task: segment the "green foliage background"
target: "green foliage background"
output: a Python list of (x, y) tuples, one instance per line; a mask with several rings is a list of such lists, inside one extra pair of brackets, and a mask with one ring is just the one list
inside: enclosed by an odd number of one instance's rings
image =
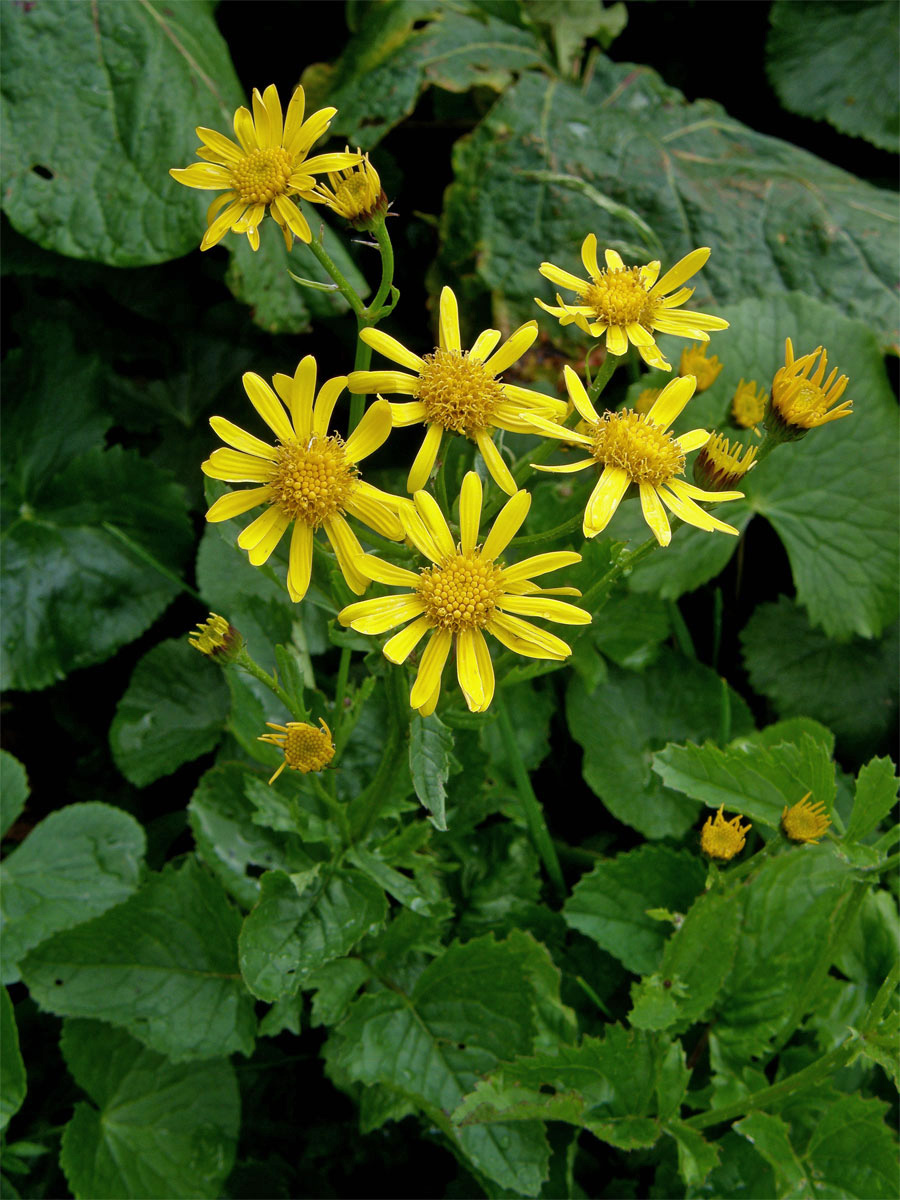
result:
[[(0, 776), (4, 845), (0, 1089), (2, 1195), (83, 1197), (401, 1195), (719, 1197), (894, 1197), (897, 1193), (897, 837), (893, 748), (897, 711), (897, 212), (896, 4), (774, 3), (768, 10), (765, 70), (795, 139), (759, 132), (692, 87), (618, 53), (674, 20), (697, 42), (714, 6), (555, 0), (395, 0), (337, 5), (183, 2), (2, 2), (4, 276), (2, 679), (8, 694)], [(314, 352), (323, 378), (350, 369), (355, 332), (337, 293), (297, 287), (286, 272), (328, 280), (300, 244), (289, 258), (269, 221), (256, 256), (236, 237), (199, 256), (207, 197), (177, 186), (166, 171), (193, 158), (196, 124), (225, 130), (250, 88), (276, 82), (284, 98), (301, 75), (312, 107), (337, 105), (331, 141), (370, 150), (393, 202), (401, 303), (386, 327), (417, 352), (432, 346), (427, 308), (446, 282), (460, 295), (465, 336), (535, 317), (542, 259), (574, 270), (586, 231), (639, 262), (714, 247), (693, 302), (730, 320), (713, 345), (725, 368), (675, 428), (724, 426), (738, 379), (771, 380), (788, 335), (802, 351), (822, 344), (849, 380), (855, 412), (762, 462), (729, 512), (740, 540), (685, 528), (614, 587), (596, 621), (575, 638), (570, 671), (519, 661), (505, 681), (513, 733), (564, 864), (565, 897), (541, 877), (496, 713), (473, 719), (456, 696), (428, 720), (408, 712), (401, 678), (373, 642), (338, 626), (343, 581), (322, 569), (302, 606), (287, 601), (283, 557), (262, 573), (235, 549), (236, 521), (204, 528), (200, 463), (213, 446), (209, 414), (247, 423), (240, 373), (272, 375)], [(375, 790), (384, 799), (376, 823), (344, 852), (337, 822), (308, 781), (289, 773), (267, 786), (281, 755), (257, 739), (266, 722), (289, 717), (254, 679), (201, 660), (184, 636), (210, 609), (227, 614), (260, 664), (328, 720), (341, 646), (354, 650), (335, 785), (354, 829)], [(632, 500), (597, 541), (559, 540), (585, 555), (571, 581), (584, 589), (646, 533)], [(720, 804), (754, 823), (745, 856), (719, 871), (699, 855), (699, 824)], [(535, 477), (528, 533), (553, 528), (583, 505), (591, 480)], [(563, 361), (584, 360), (576, 338), (544, 321), (523, 382), (555, 393)], [(833, 839), (792, 847), (778, 834), (782, 809), (809, 791), (833, 812)], [(375, 256), (334, 222), (323, 235), (343, 274), (365, 296)], [(375, 480), (400, 493), (414, 442), (395, 432)], [(237, 31), (273, 19), (284, 36), (252, 53)], [(612, 405), (661, 380), (635, 375), (610, 391)], [(844, 166), (791, 144), (809, 137)]]

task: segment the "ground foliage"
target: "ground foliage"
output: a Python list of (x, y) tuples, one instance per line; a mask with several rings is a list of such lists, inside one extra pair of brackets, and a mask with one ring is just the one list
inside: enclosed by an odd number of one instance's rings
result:
[[(894, 174), (896, 4), (781, 3), (743, 7), (759, 105), (728, 114), (744, 81), (711, 99), (674, 64), (677, 48), (701, 45), (713, 6), (470, 0), (277, 5), (31, 0), (3, 5), (4, 272), (7, 284), (3, 459), (3, 893), (0, 1113), (3, 1196), (80, 1197), (408, 1195), (893, 1198), (897, 1193), (898, 922), (896, 899), (896, 404), (884, 356), (897, 343)], [(204, 527), (199, 464), (213, 446), (209, 414), (247, 423), (240, 373), (287, 371), (314, 352), (323, 378), (351, 369), (355, 336), (339, 293), (295, 284), (284, 268), (320, 283), (329, 277), (299, 243), (290, 257), (268, 221), (258, 255), (237, 237), (199, 256), (205, 201), (167, 176), (193, 154), (195, 124), (224, 129), (251, 89), (276, 81), (284, 97), (302, 74), (311, 106), (336, 105), (332, 143), (370, 148), (393, 204), (400, 302), (386, 327), (417, 353), (433, 346), (429, 309), (446, 282), (461, 296), (464, 341), (491, 323), (508, 332), (553, 293), (536, 269), (542, 259), (575, 271), (586, 231), (638, 262), (713, 246), (695, 302), (731, 322), (713, 343), (724, 370), (675, 425), (728, 429), (730, 399), (741, 377), (768, 385), (789, 335), (803, 351), (823, 343), (850, 383), (855, 412), (761, 462), (728, 512), (740, 539), (686, 527), (607, 590), (592, 626), (573, 630), (570, 665), (517, 660), (501, 678), (514, 753), (496, 711), (473, 716), (453, 692), (434, 717), (414, 714), (378, 643), (337, 623), (348, 589), (324, 554), (304, 603), (292, 606), (283, 585), (286, 549), (259, 571), (234, 547), (240, 521)], [(290, 715), (253, 676), (206, 662), (184, 638), (209, 609), (226, 614), (290, 700), (331, 720), (341, 664), (352, 651), (332, 781), (353, 838), (309, 778), (288, 772), (267, 786), (282, 754), (257, 736)], [(585, 591), (647, 533), (631, 500), (592, 543), (569, 531), (548, 547), (585, 555), (568, 580)], [(556, 393), (564, 360), (583, 366), (584, 343), (545, 319), (518, 382)], [(531, 477), (530, 534), (564, 523), (587, 497), (585, 475)], [(700, 854), (699, 826), (719, 806), (753, 823), (743, 855), (719, 867)], [(564, 867), (564, 894), (544, 874), (520, 801), (523, 769), (530, 777)], [(324, 236), (335, 263), (365, 297), (377, 256), (331, 217)], [(791, 844), (780, 832), (782, 810), (810, 792), (834, 821), (821, 844)], [(416, 442), (397, 429), (372, 477), (399, 494)], [(666, 381), (634, 370), (613, 377), (610, 406)], [(445, 468), (453, 496), (472, 457), (455, 449)], [(681, 343), (658, 340), (676, 365)]]

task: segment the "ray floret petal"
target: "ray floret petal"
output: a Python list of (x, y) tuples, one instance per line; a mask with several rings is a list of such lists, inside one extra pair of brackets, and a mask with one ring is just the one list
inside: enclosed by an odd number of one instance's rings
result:
[(578, 595), (576, 589), (544, 589), (530, 582), (534, 578), (578, 562), (582, 555), (565, 551), (543, 553), (507, 566), (501, 557), (526, 518), (531, 503), (528, 492), (518, 491), (503, 506), (482, 544), (478, 544), (483, 489), (476, 472), (469, 472), (463, 481), (460, 497), (460, 541), (456, 540), (438, 504), (422, 489), (414, 494), (414, 504), (400, 513), (408, 538), (430, 563), (413, 573), (369, 554), (356, 563), (360, 572), (375, 581), (408, 589), (403, 593), (364, 600), (345, 607), (338, 615), (341, 623), (365, 634), (383, 633), (411, 621), (385, 643), (384, 654), (392, 663), (403, 664), (430, 632), (410, 693), (410, 704), (424, 716), (430, 715), (438, 702), (444, 665), (454, 649), (458, 682), (470, 712), (483, 712), (490, 706), (496, 684), (492, 657), (484, 634), (491, 634), (505, 647), (527, 657), (563, 661), (572, 651), (567, 643), (532, 623), (532, 617), (575, 626), (590, 623), (590, 613), (548, 594), (552, 591)]
[(364, 551), (345, 518), (349, 515), (387, 539), (400, 540), (405, 534), (397, 513), (398, 500), (361, 479), (358, 464), (385, 443), (392, 427), (390, 408), (385, 400), (375, 401), (346, 441), (328, 431), (336, 401), (346, 386), (346, 376), (328, 378), (316, 392), (316, 361), (310, 354), (301, 361), (293, 376), (276, 374), (271, 388), (258, 374), (247, 372), (243, 385), (254, 408), (278, 439), (273, 447), (221, 417), (210, 418), (212, 427), (232, 449), (216, 449), (200, 467), (206, 476), (229, 482), (254, 482), (259, 486), (225, 493), (207, 510), (206, 519), (214, 523), (237, 517), (262, 504), (268, 505), (237, 537), (253, 565), (262, 565), (269, 559), (289, 526), (293, 524), (288, 557), (287, 587), (292, 600), (299, 601), (305, 596), (311, 577), (314, 532), (323, 528), (350, 589), (361, 595), (370, 582), (355, 566)]
[(505, 459), (493, 440), (494, 430), (530, 432), (520, 414), (524, 411), (550, 419), (563, 417), (566, 405), (561, 400), (517, 385), (504, 383), (499, 376), (524, 355), (538, 335), (537, 323), (531, 320), (517, 329), (497, 348), (502, 336), (495, 329), (481, 332), (469, 350), (462, 350), (457, 299), (451, 288), (443, 287), (440, 298), (438, 346), (421, 357), (381, 330), (369, 328), (361, 331), (361, 340), (403, 369), (353, 371), (348, 377), (348, 390), (358, 394), (393, 394), (410, 398), (391, 405), (394, 425), (424, 424), (427, 431), (406, 480), (411, 494), (424, 488), (436, 462), (444, 432), (464, 436), (475, 442), (494, 481), (510, 496), (517, 488)]

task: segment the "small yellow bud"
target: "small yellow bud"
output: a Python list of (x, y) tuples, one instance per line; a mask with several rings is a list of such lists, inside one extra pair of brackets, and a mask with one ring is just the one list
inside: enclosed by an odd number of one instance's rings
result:
[(284, 760), (269, 781), (271, 785), (286, 767), (305, 773), (320, 771), (330, 763), (335, 753), (331, 732), (328, 726), (320, 719), (320, 728), (301, 722), (290, 722), (285, 726), (266, 722), (269, 728), (278, 731), (259, 736), (259, 740), (278, 746), (284, 752)]
[(723, 363), (714, 355), (707, 359), (708, 343), (701, 343), (697, 345), (685, 347), (681, 353), (679, 369), (680, 376), (694, 375), (697, 381), (696, 392), (702, 392), (711, 386), (715, 381), (723, 368)]
[(816, 844), (831, 824), (824, 802), (820, 801), (810, 803), (809, 798), (812, 793), (808, 792), (800, 801), (789, 807), (784, 808), (781, 821), (783, 831), (792, 841)]
[(745, 827), (740, 824), (741, 819), (740, 815), (726, 821), (723, 816), (723, 806), (721, 806), (715, 816), (707, 819), (701, 831), (701, 849), (710, 857), (728, 861), (743, 849), (747, 834), (751, 827), (749, 821)]
[(200, 623), (189, 639), (189, 644), (207, 656), (224, 662), (233, 661), (243, 648), (243, 637), (225, 618), (211, 612), (206, 622)]

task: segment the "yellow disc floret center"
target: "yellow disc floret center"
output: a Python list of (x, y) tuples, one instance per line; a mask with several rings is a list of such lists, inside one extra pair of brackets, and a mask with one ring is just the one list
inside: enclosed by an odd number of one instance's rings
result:
[(297, 727), (288, 727), (288, 731), (284, 736), (284, 756), (289, 767), (302, 772), (318, 771), (328, 765), (334, 755), (334, 747), (327, 733), (307, 725), (301, 725)]
[(319, 437), (314, 435), (307, 444), (294, 441), (278, 445), (275, 473), (270, 483), (276, 504), (289, 516), (317, 528), (329, 517), (342, 510), (356, 486), (357, 470), (346, 458), (341, 440), (335, 436)]
[(802, 381), (797, 389), (779, 404), (782, 415), (790, 424), (806, 428), (812, 428), (820, 425), (828, 409), (828, 402), (822, 388), (808, 381)]
[(458, 351), (438, 349), (432, 354), (425, 356), (425, 367), (421, 372), (416, 396), (426, 407), (426, 421), (461, 434), (472, 435), (477, 431), (491, 427), (493, 414), (504, 397), (502, 386), (492, 377), (483, 364)]
[(270, 203), (276, 196), (287, 192), (292, 168), (291, 155), (282, 147), (253, 150), (231, 168), (232, 184), (242, 200), (248, 203)]
[(584, 303), (593, 307), (597, 318), (607, 326), (620, 327), (637, 323), (647, 325), (652, 317), (656, 306), (642, 280), (639, 267), (605, 270), (586, 287), (583, 296)]
[(500, 568), (495, 565), (493, 560), (482, 558), (478, 550), (467, 554), (458, 553), (441, 564), (422, 571), (417, 593), (425, 606), (425, 614), (433, 626), (457, 633), (466, 628), (482, 628), (491, 617), (503, 592)]
[(369, 176), (363, 171), (349, 173), (334, 189), (335, 200), (344, 216), (350, 218), (367, 213), (374, 205), (378, 197), (378, 192)]
[(646, 417), (630, 410), (614, 413), (608, 411), (593, 429), (592, 455), (600, 464), (624, 470), (633, 482), (650, 484), (655, 487), (667, 483), (684, 469), (685, 455), (670, 434), (647, 421)]

